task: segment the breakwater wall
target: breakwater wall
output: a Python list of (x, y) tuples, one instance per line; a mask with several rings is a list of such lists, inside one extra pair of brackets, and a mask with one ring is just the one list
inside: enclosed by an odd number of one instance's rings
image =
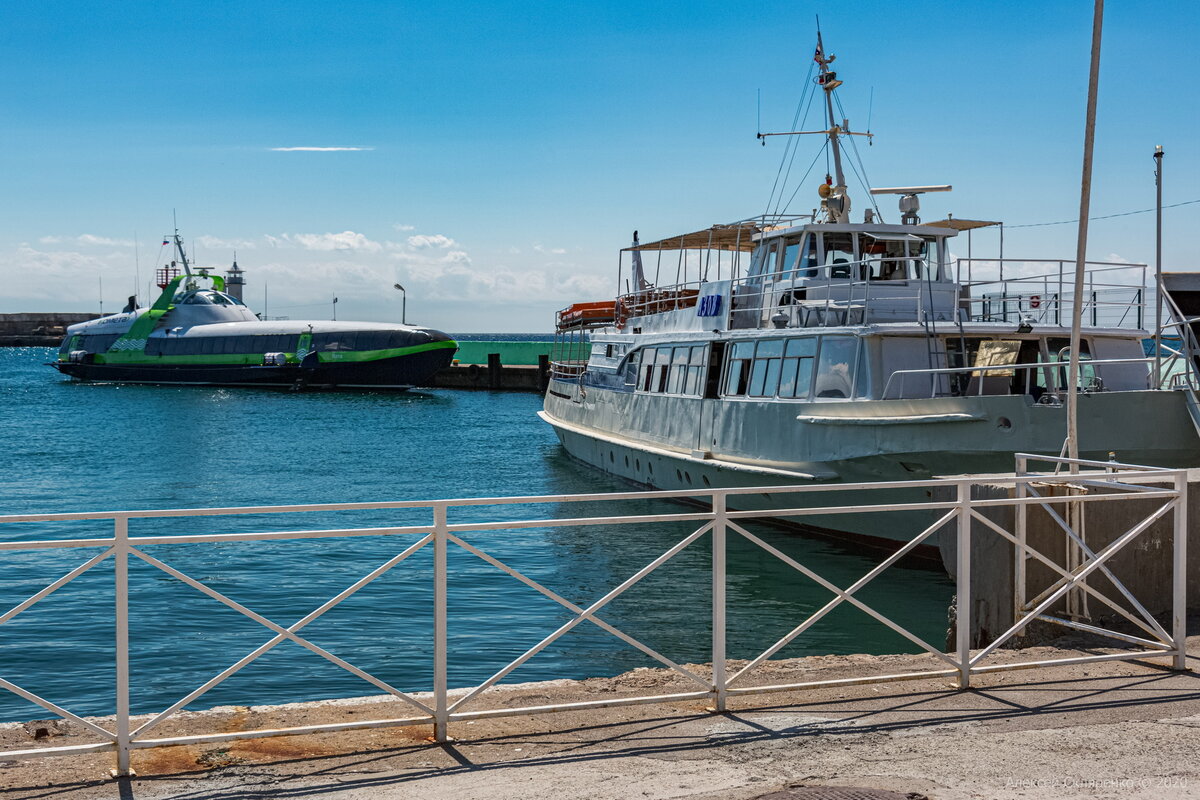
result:
[(58, 346), (67, 326), (80, 322), (98, 318), (101, 314), (81, 312), (32, 312), (28, 313), (18, 313), (0, 314), (0, 346)]
[(435, 374), (426, 385), (432, 388), (543, 392), (548, 384), (550, 342), (476, 341), (461, 341), (453, 364)]

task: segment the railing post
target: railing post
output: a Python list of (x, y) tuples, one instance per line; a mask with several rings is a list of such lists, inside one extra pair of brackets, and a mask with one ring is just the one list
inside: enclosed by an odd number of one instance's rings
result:
[(957, 656), (959, 667), (959, 689), (968, 689), (970, 680), (971, 609), (971, 528), (969, 511), (970, 485), (966, 480), (957, 483), (957, 499), (958, 507), (956, 524), (957, 534), (956, 597), (957, 601), (956, 616), (956, 632)]
[(1187, 521), (1188, 481), (1187, 472), (1175, 474), (1174, 485), (1177, 495), (1173, 518), (1173, 576), (1172, 633), (1175, 649), (1172, 668), (1183, 671), (1187, 669), (1186, 637), (1186, 622), (1187, 612), (1186, 601)]
[[(1026, 546), (1027, 542), (1028, 506), (1023, 502), (1018, 502), (1014, 510), (1015, 520), (1015, 533), (1018, 543), (1014, 552), (1013, 623), (1019, 622), (1026, 607), (1027, 577), (1026, 571), (1027, 557)], [(1018, 478), (1027, 476), (1028, 460), (1023, 456), (1018, 455), (1016, 459), (1016, 474)], [(1028, 497), (1028, 483), (1024, 481), (1017, 481), (1014, 493), (1017, 500), (1021, 501)], [(1023, 625), (1017, 632), (1017, 636), (1025, 636), (1025, 629)]]
[(726, 505), (727, 495), (723, 492), (715, 492), (712, 496), (712, 508), (714, 517), (712, 531), (712, 651), (711, 655), (713, 695), (713, 711), (723, 713), (726, 709)]
[(116, 729), (116, 768), (113, 773), (114, 777), (125, 777), (130, 775), (129, 663), (128, 610), (128, 517), (118, 515), (114, 520), (114, 531), (115, 623), (115, 707)]
[(437, 743), (448, 742), (447, 661), (447, 506), (439, 502), (433, 506), (434, 520), (434, 683), (435, 705), (434, 738)]

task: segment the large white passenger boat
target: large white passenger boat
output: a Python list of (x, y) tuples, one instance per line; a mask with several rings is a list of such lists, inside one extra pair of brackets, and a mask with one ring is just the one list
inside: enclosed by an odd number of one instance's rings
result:
[[(996, 223), (950, 218), (926, 224), (919, 219), (919, 195), (949, 186), (871, 189), (871, 195), (899, 195), (900, 224), (888, 224), (874, 205), (853, 223), (842, 163), (842, 137), (855, 135), (834, 118), (834, 93), (840, 82), (818, 44), (814, 92), (822, 94), (828, 130), (822, 131), (834, 172), (819, 186), (820, 208), (804, 216), (766, 215), (651, 242), (626, 248), (616, 300), (573, 305), (557, 316), (561, 339), (541, 414), (571, 456), (635, 483), (665, 489), (920, 479), (939, 475), (1012, 471), (1014, 451), (1059, 455), (1065, 438), (1073, 260), (953, 258), (954, 236)], [(1144, 350), (1148, 276), (1144, 265), (1088, 263), (1080, 358), (1080, 456), (1165, 466), (1200, 465), (1200, 446), (1195, 401), (1184, 381), (1163, 382)], [(912, 532), (902, 528), (858, 532), (905, 540)], [(744, 508), (767, 502), (759, 494), (730, 497)]]

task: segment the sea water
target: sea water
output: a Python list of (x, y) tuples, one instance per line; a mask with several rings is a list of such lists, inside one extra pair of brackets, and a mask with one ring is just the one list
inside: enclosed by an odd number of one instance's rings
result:
[[(5, 455), (0, 514), (192, 508), (630, 491), (630, 486), (567, 457), (549, 427), (535, 416), (542, 402), (536, 394), (437, 390), (402, 392), (323, 392), (73, 383), (45, 364), (57, 354), (46, 348), (0, 348), (0, 444)], [(150, 556), (286, 628), (415, 542), (413, 534), (300, 540), (151, 545), (140, 549)], [(135, 714), (164, 709), (272, 639), (275, 633), (140, 558), (130, 558), (131, 704)], [(114, 711), (114, 572), (111, 557), (0, 626), (0, 677), (81, 715)], [(432, 683), (432, 547), (427, 545), (302, 629), (305, 639), (404, 691), (430, 690)], [(572, 603), (587, 607), (697, 528), (697, 522), (465, 532), (463, 539)], [(573, 612), (453, 543), (448, 552), (449, 679), (451, 686), (478, 685), (573, 618)], [(711, 651), (711, 543), (706, 535), (604, 607), (598, 616), (678, 663), (705, 663)], [(729, 537), (728, 650), (730, 658), (754, 657), (830, 600), (831, 593), (744, 538)], [(291, 641), (285, 640), (188, 704), (188, 708), (288, 702), (370, 694), (380, 690)], [(131, 536), (422, 525), (432, 519), (427, 509), (131, 520)], [(505, 677), (508, 682), (612, 675), (657, 661), (590, 623), (582, 623)], [(952, 584), (935, 570), (896, 565), (861, 591), (860, 597), (935, 645), (943, 643)], [(845, 603), (777, 655), (912, 652), (915, 645)], [(0, 614), (101, 551), (93, 549), (0, 552)], [(832, 542), (761, 526), (754, 531), (840, 587), (848, 586), (880, 560)], [(639, 500), (452, 509), (450, 522), (686, 511), (676, 504)], [(112, 536), (112, 522), (0, 524), (0, 541)], [(0, 689), (0, 720), (44, 718), (51, 712)]]

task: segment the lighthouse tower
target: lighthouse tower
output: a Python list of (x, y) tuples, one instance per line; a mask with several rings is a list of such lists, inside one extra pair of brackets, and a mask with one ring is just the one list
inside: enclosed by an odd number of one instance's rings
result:
[(243, 289), (245, 282), (243, 277), (244, 271), (237, 265), (236, 256), (231, 267), (226, 272), (226, 279), (225, 286), (227, 293), (240, 301), (243, 301)]

